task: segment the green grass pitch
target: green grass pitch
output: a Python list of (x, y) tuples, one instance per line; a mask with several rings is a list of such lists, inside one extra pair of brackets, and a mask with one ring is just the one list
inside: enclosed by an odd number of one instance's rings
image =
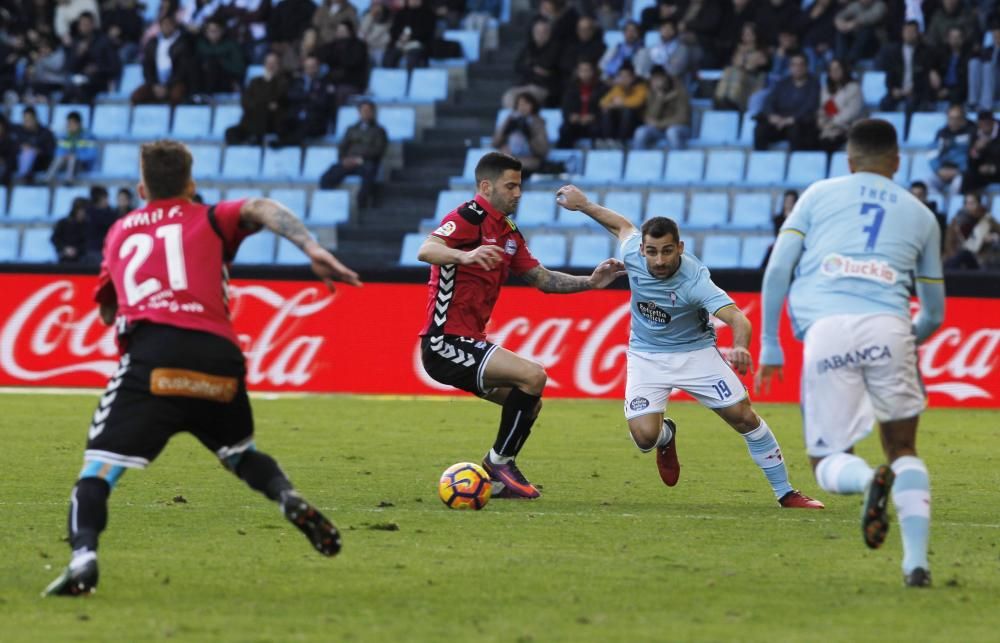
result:
[[(1000, 627), (1000, 509), (996, 411), (934, 410), (925, 415), (918, 446), (930, 469), (934, 501), (931, 560), (935, 586), (929, 591), (902, 587), (898, 533), (894, 524), (884, 549), (869, 552), (860, 541), (859, 498), (827, 495), (816, 488), (802, 448), (797, 407), (760, 406), (781, 441), (795, 486), (827, 503), (825, 512), (780, 510), (740, 438), (708, 411), (689, 403), (673, 403), (670, 414), (679, 422), (680, 485), (669, 490), (659, 481), (652, 455), (640, 455), (625, 433), (620, 402), (549, 400), (519, 463), (530, 479), (543, 485), (543, 498), (535, 502), (494, 500), (481, 512), (449, 511), (436, 497), (436, 481), (444, 467), (461, 460), (478, 461), (492, 441), (499, 409), (472, 398), (439, 400), (332, 397), (255, 400), (258, 446), (276, 457), (296, 485), (343, 529), (344, 549), (334, 560), (318, 556), (272, 505), (225, 471), (189, 436), (178, 436), (149, 471), (126, 473), (110, 500), (110, 526), (100, 545), (101, 581), (97, 595), (84, 600), (39, 598), (39, 592), (66, 563), (65, 520), (67, 497), (80, 466), (83, 441), (96, 396), (1, 396), (0, 541), (0, 641), (518, 641), (996, 641)], [(880, 461), (877, 437), (863, 442), (859, 452), (872, 462)]]

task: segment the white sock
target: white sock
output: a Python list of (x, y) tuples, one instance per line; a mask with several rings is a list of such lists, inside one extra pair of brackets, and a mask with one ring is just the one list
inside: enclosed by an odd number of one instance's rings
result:
[(773, 490), (775, 497), (779, 499), (793, 490), (789, 482), (787, 472), (780, 449), (775, 437), (763, 418), (761, 418), (759, 427), (748, 433), (742, 435), (747, 444), (750, 456), (757, 465), (761, 468)]
[(86, 549), (81, 549), (72, 551), (72, 558), (68, 566), (73, 570), (78, 570), (91, 561), (97, 559), (96, 552)]
[(915, 456), (903, 456), (892, 462), (891, 467), (896, 476), (891, 493), (900, 527), (904, 555), (902, 563), (903, 573), (909, 573), (918, 566), (929, 570), (928, 557), (928, 550), (930, 515), (930, 491), (928, 471), (922, 460)]
[(506, 464), (513, 461), (515, 457), (507, 457), (499, 455), (496, 451), (491, 448), (489, 452), (488, 457), (491, 463), (496, 464)]
[(822, 489), (831, 493), (846, 494), (862, 494), (873, 477), (874, 470), (866, 461), (855, 455), (847, 453), (836, 453), (825, 457), (818, 463), (815, 469), (815, 475), (817, 482)]

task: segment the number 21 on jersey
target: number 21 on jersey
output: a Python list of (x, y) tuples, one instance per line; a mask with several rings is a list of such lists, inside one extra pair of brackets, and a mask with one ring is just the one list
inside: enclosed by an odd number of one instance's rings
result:
[(134, 305), (146, 298), (161, 291), (163, 287), (159, 279), (151, 277), (137, 284), (136, 275), (152, 253), (157, 240), (163, 240), (165, 253), (167, 274), (170, 288), (174, 290), (185, 290), (188, 284), (182, 239), (182, 223), (162, 225), (155, 232), (155, 237), (146, 233), (134, 233), (125, 239), (119, 248), (118, 257), (123, 260), (129, 257), (124, 274), (124, 288), (128, 305)]

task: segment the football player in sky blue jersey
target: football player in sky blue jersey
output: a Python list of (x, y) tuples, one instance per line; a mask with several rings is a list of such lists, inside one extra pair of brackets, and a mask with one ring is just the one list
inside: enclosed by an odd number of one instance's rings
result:
[[(557, 201), (568, 210), (583, 212), (606, 228), (619, 241), (631, 289), (631, 331), (628, 351), (625, 413), (631, 435), (640, 451), (657, 451), (657, 466), (665, 485), (676, 485), (680, 471), (676, 448), (676, 424), (664, 416), (671, 389), (679, 388), (716, 413), (745, 438), (752, 459), (762, 469), (781, 507), (822, 509), (825, 505), (792, 489), (778, 443), (765, 421), (753, 411), (745, 388), (733, 369), (745, 376), (753, 363), (748, 349), (752, 326), (730, 297), (711, 281), (709, 272), (694, 255), (686, 254), (675, 221), (659, 216), (644, 222), (641, 232), (624, 217), (591, 201), (576, 186), (565, 186), (557, 191)], [(733, 329), (734, 345), (727, 362), (716, 347), (716, 334), (709, 314), (713, 314)]]
[[(925, 464), (917, 455), (915, 442), (919, 416), (925, 407), (925, 395), (918, 370), (916, 348), (940, 326), (944, 310), (944, 288), (941, 269), (939, 227), (931, 211), (892, 179), (900, 163), (895, 128), (885, 120), (861, 120), (851, 128), (847, 148), (850, 176), (819, 181), (805, 191), (781, 229), (763, 279), (762, 347), (756, 385), (768, 387), (772, 375), (780, 378), (783, 358), (777, 332), (785, 296), (796, 337), (804, 341), (801, 399), (806, 447), (818, 482), (824, 490), (839, 493), (866, 493), (861, 527), (866, 545), (875, 549), (883, 543), (888, 527), (887, 505), (891, 488), (902, 535), (904, 581), (908, 586), (923, 587), (931, 584), (927, 557), (930, 514), (929, 478)], [(852, 452), (855, 443), (870, 433), (873, 417), (879, 422), (884, 452), (890, 464), (874, 469)], [(910, 319), (910, 291), (914, 285), (922, 308), (914, 320)]]

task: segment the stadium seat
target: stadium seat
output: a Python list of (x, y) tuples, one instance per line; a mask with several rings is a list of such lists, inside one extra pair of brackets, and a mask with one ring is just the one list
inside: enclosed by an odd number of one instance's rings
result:
[(0, 263), (9, 263), (18, 260), (19, 240), (19, 232), (17, 228), (11, 227), (2, 227), (0, 230)]
[(127, 98), (140, 86), (144, 83), (143, 72), (141, 64), (126, 64), (122, 70), (122, 75), (118, 85), (118, 89), (115, 96)]
[(113, 143), (104, 145), (102, 153), (101, 170), (100, 174), (104, 177), (137, 179), (139, 175), (139, 148), (138, 144), (120, 143)]
[(417, 68), (412, 71), (408, 95), (409, 99), (415, 101), (439, 101), (448, 99), (448, 70), (435, 68)]
[(340, 224), (349, 221), (351, 212), (350, 199), (350, 193), (346, 190), (315, 190), (312, 195), (308, 218), (310, 224)]
[(739, 139), (740, 144), (749, 147), (753, 147), (754, 133), (756, 125), (753, 115), (748, 112), (744, 112), (741, 123)]
[(924, 147), (932, 145), (938, 131), (945, 126), (947, 118), (946, 114), (942, 112), (916, 112), (911, 115), (909, 130), (906, 142), (907, 146), (918, 147)]
[(287, 265), (308, 264), (309, 260), (303, 252), (293, 243), (287, 239), (278, 237), (277, 251), (275, 259), (275, 263), (282, 265)]
[(212, 130), (211, 131), (213, 138), (220, 139), (224, 138), (226, 129), (237, 124), (240, 120), (242, 116), (242, 108), (238, 105), (217, 105), (213, 112)]
[(700, 150), (679, 150), (670, 152), (667, 157), (665, 171), (663, 178), (664, 182), (675, 185), (682, 184), (697, 183), (702, 180), (705, 163), (705, 153)]
[[(41, 125), (48, 126), (50, 122), (51, 111), (49, 105), (45, 103), (33, 104), (38, 121)], [(23, 123), (23, 115), (24, 111), (28, 106), (27, 104), (17, 103), (10, 108), (10, 114), (9, 123), (13, 125), (19, 125)]]
[(311, 146), (307, 148), (301, 176), (301, 179), (311, 182), (318, 182), (321, 176), (334, 164), (338, 162), (339, 155), (337, 147), (317, 147)]
[(49, 227), (41, 228), (29, 228), (25, 230), (22, 239), (20, 258), (22, 262), (41, 263), (49, 263), (57, 261), (57, 256), (51, 240), (52, 229)]
[(641, 21), (641, 14), (644, 9), (656, 6), (656, 0), (634, 0), (631, 4), (631, 15), (633, 20), (637, 22)]
[[(603, 205), (608, 208), (622, 215), (635, 225), (639, 226), (642, 220), (643, 202), (643, 193), (634, 191), (609, 191), (605, 196), (603, 200)], [(582, 220), (590, 221), (592, 220), (584, 215), (579, 215)]]
[(265, 196), (263, 189), (254, 187), (237, 187), (227, 189), (225, 192), (224, 200), (231, 201), (247, 199), (261, 197)]
[(70, 214), (73, 200), (77, 198), (84, 198), (89, 200), (89, 188), (85, 186), (60, 186), (55, 189), (52, 205), (50, 209), (50, 213), (53, 217), (58, 218), (64, 217)]
[(898, 139), (901, 144), (905, 138), (905, 114), (901, 112), (873, 112), (869, 117), (886, 120), (892, 124), (896, 130)]
[(621, 179), (624, 160), (624, 153), (619, 150), (592, 150), (586, 156), (584, 173), (582, 178), (584, 182), (593, 183), (607, 183), (616, 182)]
[(462, 178), (467, 180), (474, 181), (475, 177), (475, 168), (482, 156), (487, 153), (493, 150), (490, 148), (471, 148), (466, 151), (466, 155)]
[[(904, 174), (907, 186), (910, 182), (919, 180), (927, 182), (934, 173), (930, 163), (930, 159), (927, 153), (923, 152), (918, 152), (912, 156), (910, 168), (908, 173)], [(901, 154), (901, 164), (904, 157)]]
[(406, 69), (375, 68), (371, 72), (368, 89), (368, 93), (378, 100), (399, 100), (405, 98), (407, 94), (408, 77)]
[(741, 240), (739, 236), (729, 235), (711, 235), (704, 238), (700, 258), (705, 265), (710, 268), (735, 268), (739, 266), (741, 261)]
[(573, 239), (568, 265), (572, 267), (593, 269), (600, 263), (612, 256), (611, 243), (613, 239), (609, 234), (595, 234), (575, 235)]
[(215, 178), (219, 172), (221, 156), (221, 148), (216, 145), (191, 145), (189, 148), (191, 152), (193, 160), (192, 173), (195, 179)]
[(427, 265), (417, 259), (417, 253), (426, 238), (424, 234), (416, 233), (408, 233), (404, 236), (399, 259), (399, 265), (412, 267), (417, 266), (424, 266)]
[(685, 227), (696, 229), (703, 229), (724, 226), (729, 219), (729, 204), (728, 193), (713, 193), (697, 192), (692, 195)]
[(221, 190), (218, 188), (207, 188), (197, 187), (197, 195), (200, 196), (203, 202), (210, 205), (218, 203), (223, 200)]
[(635, 150), (628, 153), (624, 174), (624, 182), (636, 184), (646, 184), (659, 182), (663, 173), (664, 155), (661, 150)]
[(212, 109), (207, 105), (180, 105), (175, 108), (171, 135), (175, 138), (182, 140), (189, 140), (200, 139), (209, 137), (211, 130)]
[(444, 32), (443, 39), (458, 42), (461, 46), (465, 60), (471, 62), (479, 61), (480, 55), (481, 36), (479, 31), (473, 30), (455, 30), (449, 29)]
[(252, 64), (247, 67), (244, 80), (244, 84), (247, 85), (255, 78), (264, 76), (264, 66), (260, 64)]
[(52, 114), (51, 129), (56, 136), (63, 135), (66, 131), (66, 119), (69, 114), (76, 111), (81, 116), (83, 129), (90, 131), (91, 125), (91, 106), (84, 104), (57, 104)]
[(647, 202), (644, 220), (647, 220), (653, 217), (660, 216), (671, 218), (678, 222), (682, 221), (684, 217), (686, 209), (686, 195), (682, 192), (669, 192), (655, 191), (650, 194)]
[(130, 119), (130, 109), (127, 105), (107, 104), (97, 104), (94, 109), (93, 115), (92, 134), (98, 139), (107, 139), (120, 137), (126, 135), (129, 129)]
[(951, 196), (948, 202), (946, 210), (946, 218), (948, 222), (951, 222), (957, 214), (964, 206), (964, 196), (960, 194), (956, 194)]
[(850, 175), (847, 159), (846, 151), (836, 151), (831, 157), (828, 177), (832, 178)]
[[(377, 112), (376, 121), (385, 128), (390, 141), (404, 141), (414, 138), (416, 129), (415, 110), (411, 107), (380, 107)], [(349, 127), (358, 122), (360, 116), (356, 107), (352, 106), (343, 106), (338, 109), (336, 133), (335, 138), (341, 140)]]
[[(445, 217), (450, 212), (455, 209), (461, 204), (469, 200), (473, 196), (468, 190), (442, 190), (438, 195), (435, 210), (430, 218), (439, 221)], [(526, 192), (523, 194), (530, 194), (530, 192)], [(523, 206), (523, 195), (521, 204)]]
[(540, 114), (545, 122), (547, 137), (552, 144), (559, 140), (559, 132), (563, 122), (563, 114), (560, 108), (546, 108), (541, 110)]
[[(894, 181), (901, 184), (905, 184), (906, 178), (911, 174), (911, 165), (915, 157), (909, 154), (901, 153), (900, 156), (900, 164), (896, 173), (893, 177)], [(916, 156), (917, 157), (921, 156), (920, 152)]]
[(702, 113), (700, 129), (698, 137), (689, 141), (693, 145), (715, 146), (720, 145), (732, 145), (739, 142), (738, 132), (740, 123), (740, 114), (735, 111), (726, 111), (708, 110)]
[(12, 190), (8, 212), (8, 219), (13, 220), (28, 220), (48, 217), (50, 210), (50, 194), (49, 187), (16, 185)]
[(735, 185), (742, 182), (745, 173), (746, 155), (743, 150), (714, 150), (709, 152), (705, 174), (704, 183), (711, 185)]
[(515, 218), (517, 225), (524, 227), (555, 224), (557, 206), (554, 193), (550, 191), (526, 191), (522, 195)]
[(130, 136), (139, 139), (158, 139), (168, 135), (170, 128), (170, 108), (166, 105), (137, 105), (133, 110), (133, 115)]
[(770, 185), (778, 185), (782, 183), (785, 175), (786, 157), (786, 151), (752, 151), (749, 158), (745, 183), (749, 185), (765, 186)]
[(271, 264), (274, 262), (275, 244), (276, 236), (270, 230), (261, 230), (261, 231), (246, 238), (241, 244), (237, 252), (235, 259), (235, 263), (240, 264)]
[(743, 268), (754, 269), (763, 267), (763, 261), (768, 249), (774, 241), (774, 237), (753, 236), (743, 238), (739, 267)]
[(282, 204), (294, 213), (301, 219), (306, 217), (308, 208), (307, 194), (305, 190), (298, 188), (279, 188), (271, 190), (268, 196), (272, 199)]
[(887, 93), (886, 82), (886, 75), (884, 71), (865, 71), (862, 77), (861, 89), (865, 105), (871, 107), (878, 106), (881, 100)]
[(222, 177), (226, 179), (241, 179), (245, 180), (259, 178), (261, 173), (261, 148), (256, 146), (239, 145), (226, 147), (222, 168)]
[(624, 32), (621, 30), (609, 30), (604, 32), (603, 40), (607, 49), (612, 49), (619, 44), (624, 42)]
[(731, 226), (743, 229), (767, 229), (772, 226), (771, 219), (771, 204), (772, 200), (770, 193), (757, 192), (755, 193), (739, 193), (734, 196), (731, 221)]
[(287, 147), (275, 149), (269, 147), (264, 150), (261, 177), (269, 181), (282, 180), (286, 181), (298, 179), (300, 175), (301, 160), (301, 149), (297, 147)]
[(825, 152), (815, 151), (793, 151), (789, 157), (788, 168), (785, 183), (797, 187), (806, 187), (817, 181), (827, 177), (827, 156)]
[(8, 189), (5, 185), (0, 185), (0, 215), (6, 215), (7, 213)]
[(533, 236), (529, 241), (529, 247), (532, 254), (545, 266), (554, 267), (564, 266), (566, 262), (566, 256), (567, 246), (566, 237), (561, 234), (539, 234)]

